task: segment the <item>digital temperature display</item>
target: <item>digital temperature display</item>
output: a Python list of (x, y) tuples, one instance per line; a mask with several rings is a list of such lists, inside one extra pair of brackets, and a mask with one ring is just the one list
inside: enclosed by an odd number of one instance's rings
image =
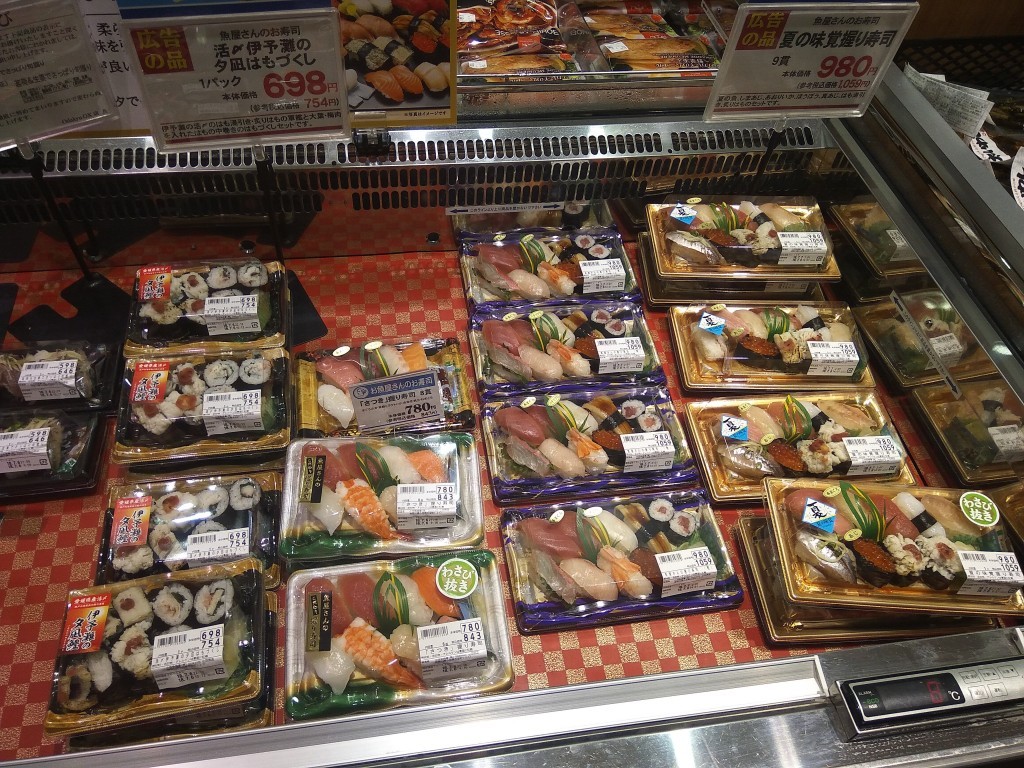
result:
[(963, 692), (953, 675), (948, 673), (935, 674), (855, 686), (855, 694), (865, 716), (890, 715), (917, 711), (954, 704), (961, 704), (964, 700)]

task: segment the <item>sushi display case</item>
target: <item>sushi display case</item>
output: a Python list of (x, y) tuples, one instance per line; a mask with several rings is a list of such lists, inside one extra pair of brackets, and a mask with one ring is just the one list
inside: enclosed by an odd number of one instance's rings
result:
[(584, 503), (504, 509), (501, 528), (517, 624), (521, 633), (531, 634), (720, 610), (740, 604), (744, 596), (713, 513), (702, 491), (678, 491), (655, 495), (629, 495), (591, 500)]
[(927, 270), (902, 234), (877, 202), (872, 200), (831, 206), (829, 212), (850, 239), (875, 278), (886, 280), (908, 276), (927, 276)]
[(116, 345), (108, 342), (83, 340), (41, 342), (19, 350), (6, 350), (0, 353), (0, 410), (20, 410), (36, 407), (53, 408), (69, 413), (88, 411), (108, 412), (113, 410), (115, 399), (119, 391), (120, 352)]

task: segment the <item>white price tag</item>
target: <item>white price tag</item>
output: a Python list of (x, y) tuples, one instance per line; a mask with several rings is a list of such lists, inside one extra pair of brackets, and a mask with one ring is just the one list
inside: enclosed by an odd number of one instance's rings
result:
[(725, 320), (719, 316), (703, 312), (698, 322), (698, 328), (713, 334), (720, 336), (724, 333), (726, 324)]
[(777, 232), (782, 248), (782, 252), (779, 259), (779, 264), (783, 266), (814, 266), (821, 265), (825, 260), (828, 254), (827, 245), (822, 233), (817, 231), (810, 232)]
[(440, 420), (444, 417), (440, 385), (436, 369), (362, 382), (350, 389), (356, 421), (360, 430), (365, 432)]
[(723, 438), (744, 441), (748, 441), (748, 423), (745, 419), (735, 416), (727, 414), (721, 414), (721, 434)]
[(970, 146), (973, 152), (981, 159), (991, 163), (998, 163), (1003, 164), (1008, 163), (1012, 160), (1011, 156), (1003, 152), (999, 148), (995, 141), (982, 129), (970, 142)]
[(999, 451), (998, 459), (1003, 461), (1014, 462), (1024, 459), (1024, 435), (1018, 425), (1006, 425), (989, 427), (988, 431)]
[(471, 24), (476, 22), (477, 18), (475, 13), (465, 12), (458, 12), (458, 22), (461, 24)]
[(686, 550), (655, 554), (663, 580), (661, 597), (667, 597), (694, 592), (703, 591), (714, 588), (717, 576), (717, 569), (708, 547), (704, 546)]
[(809, 289), (809, 282), (787, 281), (770, 281), (765, 284), (765, 293), (803, 294)]
[(210, 297), (205, 300), (203, 314), (206, 321), (208, 335), (220, 335), (261, 331), (262, 327), (258, 317), (258, 295), (253, 295), (214, 297)]
[(0, 433), (0, 474), (33, 471), (51, 468), (47, 448), (50, 431), (48, 427), (44, 428)]
[(993, 105), (980, 91), (968, 90), (922, 75), (908, 63), (904, 68), (904, 74), (911, 83), (926, 96), (931, 105), (947, 123), (954, 130), (966, 136), (976, 136), (980, 130)]
[(671, 469), (675, 458), (675, 446), (669, 432), (663, 431), (634, 433), (621, 435), (625, 456), (624, 472), (640, 472), (661, 471)]
[(953, 334), (949, 333), (934, 337), (928, 337), (932, 348), (944, 365), (949, 366), (954, 366), (959, 363), (964, 351), (963, 347), (958, 340)]
[(60, 399), (81, 398), (80, 394), (76, 387), (77, 359), (37, 362), (26, 362), (23, 366), (17, 382), (25, 401), (56, 400)]
[(579, 266), (583, 276), (583, 294), (610, 292), (621, 292), (625, 290), (626, 280), (626, 274), (624, 266), (618, 258), (609, 259), (580, 261)]
[(241, 431), (263, 430), (262, 409), (262, 399), (260, 390), (222, 393), (203, 393), (203, 421), (209, 436)]
[(628, 46), (623, 41), (614, 41), (612, 42), (606, 43), (601, 46), (604, 51), (608, 53), (621, 53), (629, 50)]
[(224, 623), (200, 629), (189, 630), (157, 636), (153, 643), (151, 667), (155, 681), (160, 689), (172, 689), (204, 681), (225, 678), (227, 673), (223, 658)]
[(808, 347), (811, 359), (811, 364), (808, 370), (808, 375), (849, 377), (853, 375), (860, 361), (856, 346), (853, 342), (841, 342), (807, 341)]
[(605, 374), (628, 372), (642, 372), (647, 357), (640, 339), (635, 337), (621, 337), (619, 338), (595, 339), (595, 344), (598, 356), (599, 364), (598, 373)]
[(487, 63), (486, 59), (481, 59), (479, 60), (471, 60), (466, 63), (466, 67), (473, 69), (484, 69), (487, 67)]
[(830, 533), (834, 532), (835, 521), (837, 513), (837, 509), (817, 499), (807, 499), (801, 518), (802, 522)]
[(248, 528), (240, 528), (199, 534), (188, 535), (186, 546), (187, 558), (192, 568), (197, 563), (227, 560), (245, 556), (250, 552), (250, 533)]
[(473, 677), (487, 665), (487, 647), (481, 618), (475, 618), (433, 625), (419, 626), (416, 630), (423, 679), (429, 683), (437, 683), (456, 678)]
[(917, 257), (900, 231), (896, 229), (890, 229), (885, 232), (895, 246), (896, 250), (890, 260), (892, 262), (916, 261)]
[(426, 483), (424, 484), (399, 484), (397, 500), (397, 529), (404, 531), (413, 531), (429, 528), (450, 528), (457, 523), (457, 502), (456, 487), (454, 483)]
[(890, 436), (843, 437), (842, 441), (851, 458), (851, 466), (847, 475), (889, 475), (897, 473), (902, 465), (903, 455), (899, 448)]
[(1013, 594), (1024, 585), (1024, 575), (1015, 554), (1011, 552), (979, 552), (957, 550), (966, 576), (966, 581), (956, 592), (962, 595), (1006, 596)]

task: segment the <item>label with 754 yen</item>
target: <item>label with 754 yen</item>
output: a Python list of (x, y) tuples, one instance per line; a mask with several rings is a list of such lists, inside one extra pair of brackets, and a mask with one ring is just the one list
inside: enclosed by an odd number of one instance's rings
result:
[(153, 642), (151, 668), (158, 687), (163, 690), (181, 687), (208, 680), (218, 679), (228, 676), (223, 659), (224, 623), (203, 628), (170, 633), (157, 636)]

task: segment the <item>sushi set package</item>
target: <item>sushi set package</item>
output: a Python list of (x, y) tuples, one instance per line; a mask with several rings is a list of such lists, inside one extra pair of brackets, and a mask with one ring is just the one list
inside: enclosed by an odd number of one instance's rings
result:
[(558, 23), (558, 12), (554, 3), (543, 0), (530, 0), (526, 2), (513, 2), (509, 0), (458, 0), (457, 50), (461, 59), (466, 60), (506, 56), (516, 58), (513, 54), (558, 53), (567, 51)]
[(461, 61), (459, 67), (460, 78), (471, 84), (475, 81), (481, 81), (485, 83), (532, 83), (550, 81), (563, 81), (562, 75), (570, 75), (571, 80), (573, 73), (584, 72), (583, 67), (573, 55), (567, 52), (560, 53), (542, 53), (489, 56), (485, 58), (472, 58)]
[(279, 348), (257, 351), (175, 357), (129, 359), (126, 363), (121, 401), (112, 456), (115, 461), (128, 464), (160, 464), (211, 459), (252, 461), (254, 453), (264, 454), (283, 450), (288, 444), (291, 432), (289, 358), (286, 350)]
[(877, 278), (884, 278), (911, 275), (926, 275), (927, 271), (915, 252), (878, 203), (872, 201), (830, 206), (830, 213), (854, 244), (868, 266)]
[(469, 305), (493, 304), (505, 307), (562, 298), (623, 300), (636, 297), (637, 283), (619, 234), (611, 230), (577, 230), (560, 232), (544, 231), (504, 233), (478, 238), (464, 238), (461, 248), (461, 268)]
[(945, 384), (917, 387), (911, 393), (914, 409), (960, 481), (965, 484), (987, 484), (1009, 483), (1018, 477), (1009, 463), (1024, 460), (1024, 433), (1021, 428), (1024, 421), (1024, 406), (1001, 377), (962, 382), (960, 387), (963, 397), (957, 400)]
[(286, 342), (291, 312), (286, 271), (280, 262), (263, 263), (253, 260), (227, 260), (177, 265), (154, 265), (141, 268), (136, 274), (124, 353), (131, 357), (160, 354), (174, 355), (216, 353), (283, 346)]
[(110, 343), (83, 341), (41, 342), (23, 350), (10, 350), (0, 353), (0, 409), (23, 409), (27, 407), (55, 408), (70, 413), (85, 411), (107, 411), (112, 409), (118, 383), (120, 350)]
[(762, 479), (766, 477), (797, 477), (894, 479), (905, 484), (914, 484), (906, 452), (878, 395), (872, 390), (816, 394), (812, 393), (781, 396), (755, 396), (686, 403), (686, 423), (710, 493), (714, 501), (759, 501), (762, 497)]
[(713, 390), (742, 389), (757, 391), (779, 391), (872, 388), (874, 384), (865, 348), (848, 305), (835, 303), (779, 304), (763, 302), (700, 304), (672, 307), (669, 318), (684, 388), (694, 390)]
[(722, 609), (738, 605), (744, 596), (709, 504), (702, 491), (677, 491), (654, 495), (621, 496), (571, 504), (504, 510), (501, 524), (517, 624), (522, 633), (569, 630)]
[(873, 303), (888, 299), (893, 290), (904, 292), (932, 289), (936, 286), (927, 274), (903, 274), (880, 277), (869, 268), (864, 259), (856, 254), (854, 247), (837, 236), (834, 241), (836, 258), (842, 265), (843, 280), (841, 286), (844, 296), (854, 305)]
[(472, 316), (469, 339), (480, 390), (486, 396), (506, 396), (528, 389), (531, 393), (560, 392), (584, 386), (602, 386), (618, 382), (630, 384), (660, 384), (665, 382), (664, 372), (641, 309), (635, 304), (627, 302), (596, 302), (585, 304), (547, 304), (542, 308), (516, 311), (495, 307), (481, 307)]
[(427, 436), (398, 435), (387, 438), (361, 437), (296, 441), (288, 448), (284, 507), (280, 519), (279, 550), (288, 570), (334, 564), (350, 559), (473, 547), (483, 541), (484, 525), (476, 438), (470, 433), (444, 432)]
[(787, 597), (795, 603), (884, 610), (901, 609), (939, 614), (1024, 615), (1024, 602), (1020, 590), (1024, 577), (1009, 540), (997, 502), (979, 491), (913, 487), (896, 484), (805, 479), (785, 480), (771, 478), (764, 481), (772, 528), (778, 547)]
[(685, 202), (647, 206), (647, 217), (657, 275), (663, 279), (764, 278), (769, 275), (788, 280), (807, 280), (817, 282), (838, 282), (841, 276), (833, 256), (831, 239), (817, 203), (813, 198), (761, 198), (723, 197), (712, 199), (690, 198)]
[(553, 497), (590, 495), (655, 484), (665, 488), (694, 484), (698, 475), (669, 394), (664, 388), (640, 387), (611, 390), (579, 390), (566, 394), (526, 395), (488, 401), (483, 406), (483, 424), (494, 497), (500, 503)]
[(276, 523), (281, 511), (283, 478), (279, 472), (263, 472), (244, 475), (221, 475), (158, 482), (118, 483), (110, 488), (97, 570), (97, 584), (117, 582), (252, 556), (263, 562), (266, 586), (269, 590), (277, 586), (280, 576), (276, 560)]
[(366, 381), (375, 381), (422, 371), (436, 372), (436, 385), (441, 401), (442, 416), (390, 428), (373, 427), (369, 430), (378, 433), (399, 429), (404, 432), (435, 431), (441, 429), (472, 429), (475, 423), (466, 363), (457, 339), (427, 339), (385, 344), (379, 341), (372, 341), (353, 346), (343, 345), (336, 348), (304, 351), (296, 355), (294, 360), (299, 434), (306, 437), (327, 437), (360, 434), (360, 426), (351, 395), (352, 388)]
[(717, 70), (720, 62), (713, 48), (697, 36), (681, 37), (677, 36), (657, 39), (615, 39), (599, 41), (601, 51), (608, 65), (608, 69), (614, 72), (628, 72), (633, 71), (649, 73), (654, 77), (665, 77), (692, 76), (705, 77)]
[(392, 561), (381, 560), (294, 573), (288, 582), (286, 595), (285, 712), (296, 721), (406, 705), (423, 704), (505, 690), (513, 683), (512, 657), (497, 562), (490, 551), (474, 551), (415, 556)]
[(526, 203), (519, 209), (511, 211), (455, 214), (451, 218), (453, 229), (457, 238), (461, 239), (467, 236), (547, 228), (558, 230), (572, 230), (602, 228), (615, 228), (614, 219), (605, 200), (588, 201), (567, 201), (560, 207), (553, 210), (548, 207), (532, 208)]
[[(899, 295), (908, 313), (919, 328), (916, 332), (891, 299), (855, 309), (854, 314), (865, 336), (898, 386), (906, 390), (922, 384), (938, 383), (941, 379), (932, 358), (937, 357), (955, 379), (972, 379), (995, 374), (995, 367), (964, 321), (939, 290), (924, 290)], [(918, 332), (927, 338), (930, 349), (925, 348)]]
[(263, 695), (266, 664), (263, 573), (260, 562), (252, 557), (232, 562), (73, 591), (69, 594), (66, 616), (55, 667), (51, 702), (43, 724), (47, 735), (65, 736), (160, 721), (182, 714), (194, 718), (201, 714), (251, 702)]
[(737, 523), (737, 537), (740, 553), (752, 584), (753, 602), (759, 616), (766, 640), (775, 645), (858, 643), (904, 640), (999, 628), (994, 619), (977, 616), (940, 615), (929, 616), (908, 612), (830, 608), (821, 606), (799, 605), (787, 599), (777, 548), (773, 540), (768, 520), (758, 517), (742, 517)]
[(102, 470), (101, 463), (106, 434), (103, 427), (105, 423), (97, 413), (70, 414), (57, 410), (29, 409), (23, 411), (0, 414), (0, 501), (7, 503), (90, 492), (96, 487)]

